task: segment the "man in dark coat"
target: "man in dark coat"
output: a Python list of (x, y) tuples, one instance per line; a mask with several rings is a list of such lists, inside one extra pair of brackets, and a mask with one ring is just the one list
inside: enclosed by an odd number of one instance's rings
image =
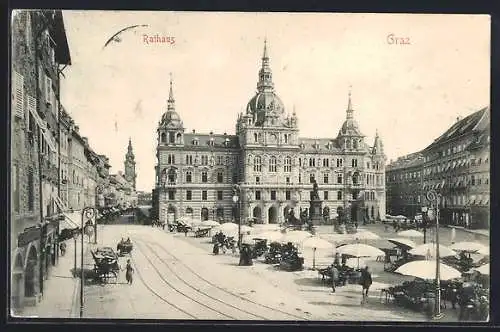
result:
[(368, 292), (370, 287), (372, 283), (372, 277), (370, 272), (369, 271), (368, 266), (366, 266), (361, 272), (361, 278), (360, 283), (362, 286), (362, 294), (363, 296), (361, 304), (362, 304), (366, 303), (368, 296)]

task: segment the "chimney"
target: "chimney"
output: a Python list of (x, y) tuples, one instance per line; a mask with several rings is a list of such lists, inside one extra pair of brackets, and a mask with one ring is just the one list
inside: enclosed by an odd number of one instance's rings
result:
[(227, 134), (228, 133), (224, 132), (224, 136), (227, 136)]
[(213, 135), (213, 131), (210, 131), (210, 135)]
[(195, 132), (194, 128), (192, 131), (193, 135)]

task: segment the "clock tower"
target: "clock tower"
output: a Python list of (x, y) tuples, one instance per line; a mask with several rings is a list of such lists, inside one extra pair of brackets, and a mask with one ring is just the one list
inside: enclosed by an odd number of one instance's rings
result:
[(136, 173), (135, 166), (136, 164), (132, 146), (130, 137), (129, 139), (128, 150), (126, 156), (124, 164), (125, 174), (125, 178), (128, 182), (132, 184), (135, 192), (136, 188)]

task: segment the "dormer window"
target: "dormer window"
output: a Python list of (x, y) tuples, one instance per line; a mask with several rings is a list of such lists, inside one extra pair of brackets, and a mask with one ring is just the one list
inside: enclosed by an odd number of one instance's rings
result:
[(196, 138), (194, 138), (192, 144), (193, 142), (193, 145), (197, 146), (199, 144), (199, 140), (196, 136)]

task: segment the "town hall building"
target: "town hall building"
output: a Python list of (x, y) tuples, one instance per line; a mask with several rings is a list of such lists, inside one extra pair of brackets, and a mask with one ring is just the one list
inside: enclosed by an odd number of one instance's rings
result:
[[(162, 116), (157, 128), (157, 158), (155, 188), (153, 192), (153, 209), (160, 221), (171, 222), (182, 217), (206, 220), (231, 221), (240, 219), (245, 223), (251, 219), (259, 223), (282, 223), (291, 211), (298, 218), (300, 211), (308, 209), (314, 181), (317, 181), (325, 221), (335, 218), (340, 214), (348, 216), (349, 220), (358, 222), (383, 218), (385, 214), (385, 156), (381, 139), (377, 132), (372, 146), (368, 145), (354, 117), (354, 111), (349, 94), (345, 120), (335, 138), (300, 138), (296, 112), (286, 113), (284, 104), (276, 93), (270, 66), (266, 42), (258, 75), (257, 92), (248, 102), (245, 112), (237, 115), (236, 134), (199, 133), (194, 130), (187, 132), (181, 119), (182, 110), (177, 113), (171, 80), (166, 112)], [(233, 201), (233, 187), (236, 183), (240, 188), (238, 206)]]

